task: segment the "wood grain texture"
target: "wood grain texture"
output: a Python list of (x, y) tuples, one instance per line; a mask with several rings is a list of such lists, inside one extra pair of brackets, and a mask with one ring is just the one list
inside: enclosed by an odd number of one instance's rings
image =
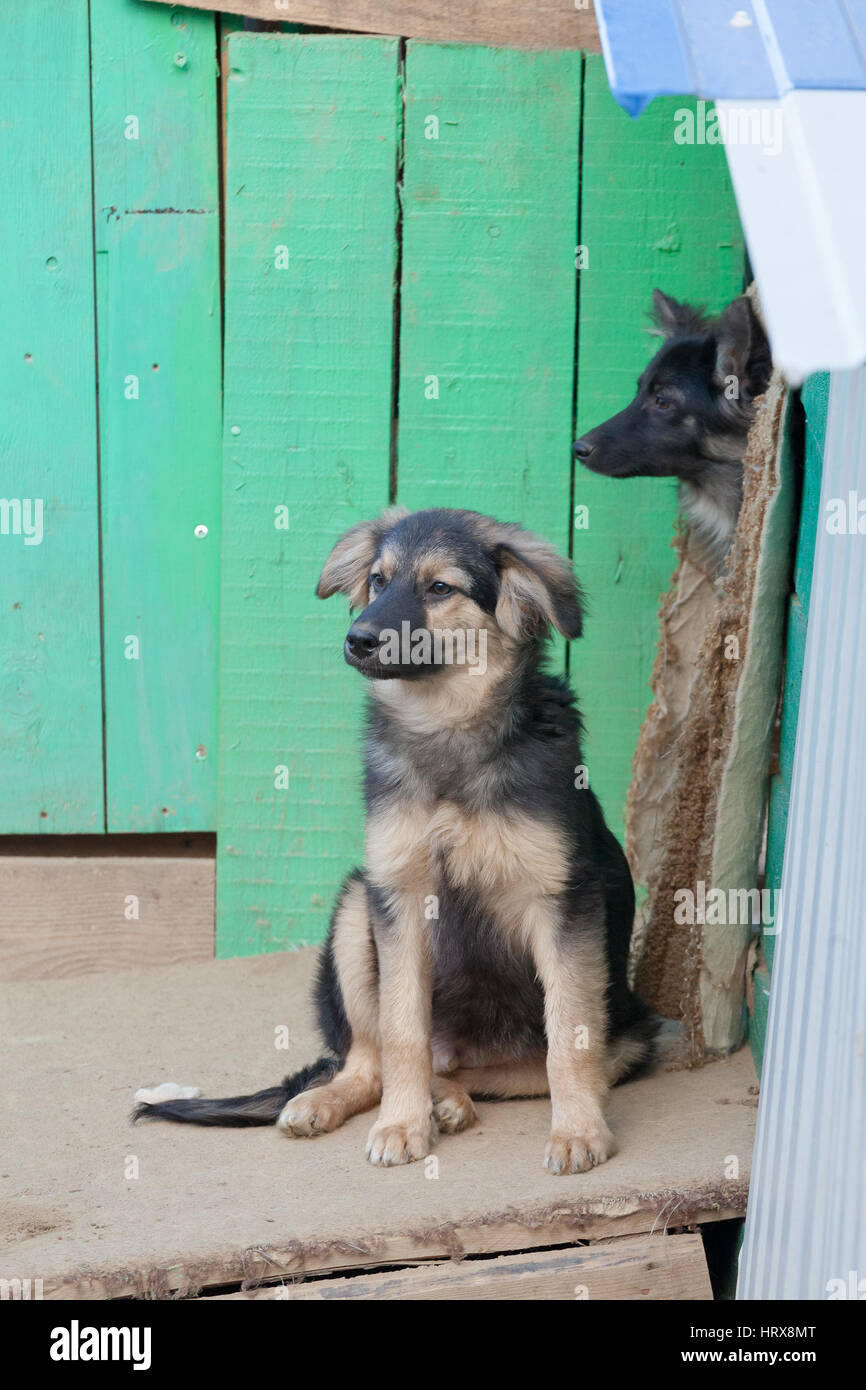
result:
[(68, 0), (57, 7), (15, 6), (5, 14), (0, 79), (4, 95), (0, 165), (4, 210), (0, 225), (2, 367), (0, 381), (0, 832), (83, 832), (103, 829), (102, 711), (99, 612), (96, 407), (87, 0)]
[(591, 0), (464, 0), (351, 0), (190, 0), (195, 8), (228, 12), (267, 21), (296, 21), (311, 26), (455, 42), (475, 43), (533, 49), (546, 48), (584, 49), (597, 54), (602, 50)]
[(407, 51), (400, 362), (398, 500), (409, 506), (462, 506), (528, 525), (564, 550), (568, 548), (576, 275), (578, 142), (580, 115), (581, 56), (573, 53), (518, 53), (501, 50), (410, 44)]
[(600, 1299), (625, 1301), (712, 1300), (712, 1294), (702, 1240), (699, 1234), (686, 1233), (674, 1235), (626, 1237), (603, 1243), (457, 1263), (453, 1262), (339, 1279), (324, 1280), (214, 1296), (210, 1301), (320, 1301), (354, 1299), (401, 1301), (591, 1301)]
[[(629, 120), (610, 95), (602, 58), (586, 59), (580, 241), (586, 248), (589, 265), (580, 272), (578, 349), (577, 430), (580, 435), (627, 405), (634, 394), (637, 376), (660, 343), (646, 334), (653, 286), (718, 311), (743, 288), (744, 245), (722, 146), (681, 146), (673, 141), (675, 110), (693, 105), (691, 98), (657, 99), (637, 122)], [(676, 562), (671, 547), (677, 506), (673, 479), (605, 479), (577, 466), (573, 501), (588, 509), (588, 527), (574, 529), (574, 565), (587, 589), (592, 611), (586, 638), (573, 649), (571, 668), (588, 726), (587, 755), (590, 781), (602, 801), (609, 824), (620, 835), (634, 747), (650, 695), (648, 683), (658, 637), (658, 597), (668, 586)]]
[(101, 453), (108, 830), (204, 830), (215, 826), (220, 482), (221, 349), (219, 263), (219, 213), (215, 26), (213, 16), (114, 0), (91, 0)]
[(67, 978), (146, 965), (168, 965), (212, 959), (214, 952), (214, 858), (192, 855), (141, 856), (109, 853), (107, 844), (103, 855), (0, 856), (0, 981)]
[(362, 847), (358, 750), (362, 683), (342, 660), (348, 609), (343, 599), (322, 604), (313, 596), (316, 579), (333, 542), (350, 524), (381, 509), (388, 497), (395, 249), (395, 179), (399, 104), (398, 47), (396, 40), (238, 35), (229, 38), (225, 394), (218, 893), (218, 955), (255, 954), (322, 937), (336, 887)]

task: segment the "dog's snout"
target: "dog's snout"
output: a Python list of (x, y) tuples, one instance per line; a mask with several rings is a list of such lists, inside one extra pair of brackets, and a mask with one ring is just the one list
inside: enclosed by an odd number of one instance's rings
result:
[(350, 629), (346, 638), (346, 646), (350, 654), (357, 658), (363, 658), (372, 655), (377, 649), (379, 645), (379, 633), (369, 626), (356, 623)]
[(592, 453), (594, 449), (594, 445), (590, 443), (585, 439), (578, 439), (573, 446), (573, 451), (575, 456), (581, 459), (587, 459)]

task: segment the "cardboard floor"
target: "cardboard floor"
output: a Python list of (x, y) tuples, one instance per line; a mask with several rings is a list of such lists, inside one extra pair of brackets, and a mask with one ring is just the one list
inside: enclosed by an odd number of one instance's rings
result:
[(614, 1091), (609, 1114), (621, 1151), (590, 1174), (553, 1178), (540, 1165), (550, 1117), (547, 1100), (481, 1104), (477, 1126), (439, 1141), (431, 1161), (391, 1170), (373, 1169), (363, 1157), (371, 1116), (358, 1116), (337, 1133), (312, 1140), (289, 1140), (273, 1127), (243, 1131), (128, 1124), (134, 1090), (162, 1080), (201, 1085), (207, 1095), (232, 1094), (268, 1085), (319, 1054), (307, 998), (315, 951), (246, 960), (158, 967), (81, 978), (4, 984), (0, 998), (5, 1073), (0, 1122), (0, 1278), (42, 1278), (44, 1297), (169, 1296), (311, 1271), (358, 1267), (452, 1254), (527, 1249), (662, 1229), (744, 1212), (756, 1109), (755, 1073), (748, 1050), (693, 1072), (661, 1065), (649, 1076)]

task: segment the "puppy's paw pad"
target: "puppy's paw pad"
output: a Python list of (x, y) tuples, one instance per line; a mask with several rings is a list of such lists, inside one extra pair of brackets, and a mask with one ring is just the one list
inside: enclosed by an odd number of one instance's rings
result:
[(608, 1160), (616, 1151), (616, 1141), (606, 1126), (581, 1135), (553, 1131), (546, 1147), (543, 1166), (547, 1171), (556, 1176), (586, 1172)]
[(277, 1126), (289, 1137), (312, 1137), (316, 1135), (330, 1132), (339, 1127), (344, 1118), (342, 1108), (335, 1102), (326, 1098), (321, 1092), (317, 1095), (314, 1090), (297, 1096), (287, 1103), (277, 1119)]
[(477, 1118), (477, 1113), (469, 1095), (465, 1093), (463, 1097), (447, 1096), (436, 1103), (434, 1107), (434, 1115), (438, 1129), (442, 1133), (448, 1134), (457, 1133), (474, 1123)]
[(434, 1136), (432, 1123), (420, 1122), (405, 1124), (375, 1124), (367, 1139), (366, 1154), (370, 1162), (376, 1166), (398, 1166), (422, 1159), (428, 1155), (432, 1149)]
[(201, 1097), (203, 1088), (170, 1082), (165, 1082), (155, 1086), (140, 1088), (134, 1093), (134, 1100), (136, 1104), (156, 1104), (166, 1101), (181, 1099), (193, 1099)]

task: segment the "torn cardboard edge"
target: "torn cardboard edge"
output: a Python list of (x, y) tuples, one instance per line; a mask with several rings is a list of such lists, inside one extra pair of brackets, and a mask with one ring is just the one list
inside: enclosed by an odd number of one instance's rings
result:
[[(680, 562), (660, 608), (660, 639), (651, 679), (653, 699), (640, 734), (626, 810), (626, 844), (633, 875), (647, 890), (639, 911), (632, 951), (632, 974), (637, 988), (662, 1015), (681, 1021), (688, 1057), (695, 1062), (708, 1052), (729, 1052), (744, 1040), (747, 951), (756, 926), (738, 919), (745, 900), (736, 894), (757, 889), (773, 734), (780, 687), (793, 506), (793, 471), (788, 440), (788, 393), (777, 371), (759, 405), (745, 451), (743, 502), (725, 576), (715, 583), (689, 559), (687, 534), (680, 538)], [(726, 904), (735, 904), (738, 920), (711, 926), (683, 912), (683, 889), (691, 892), (696, 907), (711, 889), (722, 889)], [(753, 286), (749, 293), (758, 314), (761, 310)], [(679, 903), (684, 921), (674, 920)]]

